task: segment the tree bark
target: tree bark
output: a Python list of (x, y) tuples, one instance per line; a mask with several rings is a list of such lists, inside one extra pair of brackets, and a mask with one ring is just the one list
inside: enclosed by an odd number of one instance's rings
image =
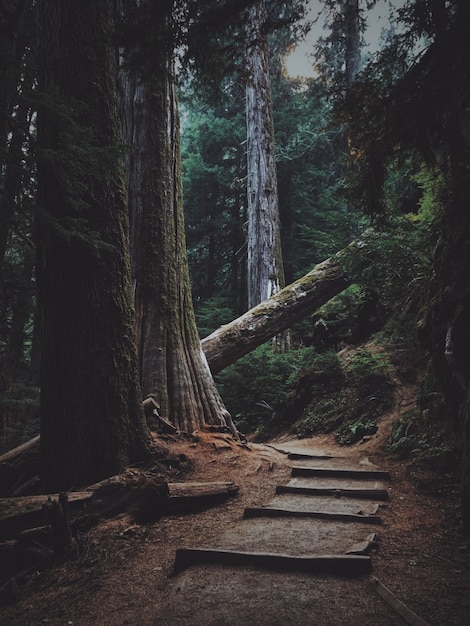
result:
[(257, 0), (248, 10), (248, 17), (246, 35), (246, 72), (247, 76), (246, 91), (247, 163), (248, 248), (248, 306), (251, 308), (269, 298), (285, 286), (281, 246), (276, 163), (275, 158), (274, 130), (269, 69), (268, 65), (269, 57), (266, 29), (266, 9), (264, 0)]
[(143, 460), (148, 454), (145, 421), (141, 403), (135, 347), (134, 316), (131, 294), (127, 207), (123, 173), (116, 91), (116, 63), (114, 43), (114, 1), (104, 0), (75, 2), (71, 0), (40, 0), (39, 5), (40, 58), (40, 84), (44, 97), (38, 120), (39, 162), (38, 171), (37, 262), (38, 296), (43, 333), (41, 371), (41, 434), (42, 480), (46, 489), (60, 490), (92, 483), (118, 472), (131, 462)]
[[(217, 390), (200, 345), (193, 308), (186, 251), (183, 209), (179, 124), (173, 55), (173, 25), (171, 10), (160, 21), (154, 40), (152, 63), (143, 76), (138, 74), (134, 81), (123, 75), (123, 113), (125, 121), (125, 142), (133, 147), (129, 157), (129, 203), (131, 222), (132, 275), (136, 313), (137, 344), (143, 397), (153, 396), (158, 401), (160, 415), (168, 420), (179, 430), (189, 432), (213, 424), (229, 425), (236, 432), (230, 417)], [(137, 2), (143, 7), (145, 2)]]
[(346, 88), (350, 87), (354, 81), (360, 69), (361, 57), (361, 35), (359, 5), (359, 0), (345, 0), (344, 7), (345, 53), (345, 78)]
[(345, 261), (352, 251), (361, 249), (367, 244), (367, 231), (363, 236), (329, 259), (315, 266), (308, 274), (289, 285), (273, 296), (230, 323), (221, 327), (203, 340), (201, 344), (212, 372), (215, 374), (279, 333), (289, 328), (295, 323), (314, 311), (351, 284), (351, 280), (345, 267)]

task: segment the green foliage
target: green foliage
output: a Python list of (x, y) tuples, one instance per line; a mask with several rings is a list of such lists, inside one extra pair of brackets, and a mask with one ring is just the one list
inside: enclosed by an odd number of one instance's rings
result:
[(295, 422), (298, 415), (302, 415), (301, 419), (296, 423), (296, 431), (300, 437), (306, 437), (319, 432), (331, 432), (341, 420), (340, 415), (341, 392), (345, 382), (345, 375), (343, 369), (336, 353), (332, 351), (317, 354), (313, 347), (302, 351), (303, 357), (303, 363), (302, 370), (292, 382), (293, 391), (283, 411), (285, 421)]
[[(433, 408), (422, 409), (418, 406), (406, 412), (398, 421), (393, 424), (387, 447), (389, 451), (394, 452), (405, 458), (415, 461), (433, 459), (434, 467), (441, 459), (448, 468), (452, 467), (457, 470), (459, 465), (461, 441), (457, 440), (456, 434), (451, 425), (451, 419), (443, 417), (447, 414), (446, 402), (441, 394), (434, 394), (432, 400)], [(435, 411), (439, 408), (439, 413)]]
[(417, 314), (424, 301), (431, 271), (431, 240), (429, 226), (424, 220), (417, 219), (413, 216), (393, 217), (379, 230), (372, 232), (367, 243), (367, 250), (353, 251), (346, 264), (347, 270), (359, 285), (368, 293), (375, 293), (383, 309), (384, 316), (406, 309), (410, 314)]
[(358, 383), (362, 386), (366, 385), (373, 387), (374, 383), (380, 381), (382, 377), (387, 375), (390, 370), (390, 365), (383, 354), (372, 352), (366, 348), (362, 348), (359, 352), (355, 353), (352, 359), (347, 366), (348, 376), (353, 383)]
[(239, 181), (243, 175), (244, 151), (242, 146), (244, 134), (244, 119), (237, 106), (229, 106), (215, 110), (206, 106), (184, 105), (184, 120), (182, 142), (182, 158), (186, 235), (188, 258), (190, 268), (193, 298), (196, 303), (212, 297), (229, 297), (235, 309), (243, 291), (242, 277), (240, 269), (244, 239), (242, 230), (244, 198), (244, 188)]
[(420, 171), (415, 175), (413, 179), (420, 189), (422, 193), (419, 203), (419, 218), (426, 223), (431, 223), (441, 216), (442, 208), (443, 194), (445, 190), (445, 182), (443, 174), (438, 168), (430, 166), (423, 165)]
[(321, 433), (327, 433), (331, 432), (341, 424), (341, 414), (339, 413), (341, 404), (338, 398), (330, 398), (320, 398), (315, 404), (315, 406), (306, 411), (304, 418), (300, 421), (296, 427), (296, 431), (299, 438), (306, 438)]
[(311, 319), (313, 326), (312, 342), (319, 351), (333, 347), (337, 347), (341, 342), (352, 343), (362, 338), (365, 330), (361, 327), (366, 325), (365, 332), (369, 335), (373, 328), (366, 310), (369, 304), (369, 298), (362, 288), (357, 285), (353, 284), (318, 309)]
[(227, 323), (233, 320), (235, 316), (233, 308), (230, 306), (227, 298), (220, 296), (215, 296), (199, 303), (195, 302), (195, 310), (196, 324), (201, 338), (206, 337), (222, 325)]
[(304, 90), (297, 90), (294, 83), (281, 76), (273, 81), (273, 100), (275, 128), (277, 169), (285, 271), (288, 282), (298, 278), (311, 269), (314, 264), (322, 261), (341, 248), (348, 242), (350, 226), (345, 204), (339, 193), (343, 183), (342, 146), (342, 136), (336, 128), (328, 128), (327, 123), (331, 109), (323, 86), (312, 79)]
[(317, 385), (314, 377), (310, 389), (310, 397), (308, 403), (296, 425), (298, 437), (306, 437), (325, 432), (335, 432), (337, 441), (342, 445), (354, 443), (366, 435), (373, 434), (377, 429), (377, 419), (391, 406), (393, 386), (389, 374), (390, 366), (382, 354), (372, 352), (365, 348), (356, 352), (341, 365), (336, 355), (336, 366), (328, 371), (329, 386)]
[(286, 400), (312, 350), (290, 350), (282, 354), (276, 353), (269, 342), (258, 348), (218, 374), (215, 378), (222, 397), (227, 408), (231, 414), (241, 432), (250, 433), (257, 431), (267, 433), (271, 427), (276, 414)]

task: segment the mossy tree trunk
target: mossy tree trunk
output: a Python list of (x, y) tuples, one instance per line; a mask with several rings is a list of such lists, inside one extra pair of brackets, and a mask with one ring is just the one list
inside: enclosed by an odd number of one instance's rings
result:
[(444, 393), (450, 414), (455, 427), (459, 433), (463, 431), (462, 448), (462, 470), (461, 491), (462, 515), (466, 530), (470, 532), (470, 323), (470, 283), (468, 279), (470, 271), (470, 214), (468, 210), (470, 199), (470, 180), (468, 176), (468, 158), (454, 165), (450, 183), (451, 197), (441, 222), (441, 234), (435, 257), (435, 276), (428, 323), (428, 331), (434, 368), (440, 387)]
[(218, 329), (202, 340), (201, 344), (212, 372), (215, 374), (278, 334), (284, 331), (323, 305), (352, 283), (344, 264), (352, 250), (366, 252), (367, 233), (362, 238), (352, 242), (349, 246), (332, 257), (314, 267), (308, 274), (289, 285), (268, 299), (254, 307), (238, 318)]
[(37, 255), (38, 296), (43, 333), (41, 371), (41, 436), (42, 478), (46, 489), (65, 489), (95, 482), (118, 472), (129, 463), (144, 459), (148, 453), (146, 430), (139, 389), (130, 276), (127, 203), (124, 183), (115, 80), (116, 64), (114, 41), (115, 3), (111, 0), (42, 0), (38, 3), (40, 23), (40, 87), (44, 97), (38, 120), (39, 160), (38, 173)]
[(123, 112), (126, 143), (133, 146), (129, 156), (129, 179), (128, 183), (131, 224), (132, 275), (135, 301), (138, 356), (143, 397), (154, 396), (160, 406), (160, 414), (181, 430), (190, 432), (211, 424), (234, 426), (218, 392), (201, 348), (194, 315), (186, 251), (183, 210), (179, 125), (172, 43), (172, 6), (162, 18), (157, 35), (154, 39), (151, 69), (134, 79), (123, 75)]

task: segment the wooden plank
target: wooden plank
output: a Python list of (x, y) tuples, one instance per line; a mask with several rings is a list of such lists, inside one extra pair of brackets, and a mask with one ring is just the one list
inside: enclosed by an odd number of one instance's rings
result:
[(371, 560), (369, 556), (344, 555), (317, 555), (295, 556), (279, 553), (243, 552), (229, 550), (207, 549), (178, 549), (176, 553), (173, 573), (177, 574), (187, 567), (205, 564), (219, 564), (233, 566), (260, 567), (278, 570), (299, 571), (314, 573), (326, 573), (344, 576), (359, 576), (371, 571)]
[(308, 518), (323, 519), (329, 521), (358, 522), (368, 524), (382, 524), (381, 518), (375, 515), (365, 515), (344, 513), (340, 512), (320, 511), (313, 511), (293, 510), (267, 507), (253, 508), (247, 507), (244, 512), (244, 518), (273, 517), (287, 517)]
[[(289, 452), (287, 456), (291, 460), (331, 460), (335, 458), (334, 456), (327, 454), (317, 454), (299, 453)], [(335, 457), (338, 458), (343, 458), (341, 457)]]
[(277, 494), (287, 493), (303, 495), (320, 496), (330, 495), (336, 497), (341, 497), (378, 500), (383, 501), (388, 500), (389, 496), (387, 490), (378, 488), (365, 489), (363, 488), (334, 488), (308, 487), (288, 485), (279, 485), (275, 488)]
[(333, 468), (307, 467), (296, 466), (292, 466), (292, 476), (309, 476), (338, 478), (361, 479), (389, 480), (390, 476), (389, 472), (381, 470), (373, 470)]
[(429, 626), (429, 623), (424, 620), (416, 614), (393, 594), (393, 592), (380, 582), (375, 576), (371, 576), (370, 579), (371, 584), (383, 600), (399, 615), (411, 626)]

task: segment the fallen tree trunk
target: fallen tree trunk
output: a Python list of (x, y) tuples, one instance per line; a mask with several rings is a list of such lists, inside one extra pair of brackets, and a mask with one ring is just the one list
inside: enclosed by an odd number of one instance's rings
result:
[(365, 232), (363, 236), (330, 258), (314, 267), (308, 274), (287, 286), (270, 298), (251, 309), (235, 320), (221, 327), (202, 340), (201, 345), (211, 370), (215, 374), (297, 322), (323, 305), (346, 288), (352, 282), (345, 269), (345, 261), (350, 253), (365, 246), (369, 233)]
[[(121, 476), (116, 476), (88, 487), (86, 491), (67, 493), (68, 509), (74, 518), (93, 516), (96, 523), (103, 517), (113, 517), (124, 512), (132, 514), (138, 523), (145, 523), (163, 515), (196, 512), (207, 507), (216, 505), (225, 500), (238, 494), (240, 488), (232, 482), (194, 482), (168, 483), (157, 478), (147, 479), (143, 476), (126, 481)], [(55, 494), (51, 496), (41, 495), (0, 499), (0, 540), (17, 538), (23, 532), (33, 528), (45, 526), (50, 524), (45, 507), (60, 500), (61, 494)]]
[(27, 492), (27, 486), (36, 481), (39, 471), (40, 455), (40, 437), (38, 435), (25, 443), (1, 455), (0, 456), (0, 497), (23, 495)]

